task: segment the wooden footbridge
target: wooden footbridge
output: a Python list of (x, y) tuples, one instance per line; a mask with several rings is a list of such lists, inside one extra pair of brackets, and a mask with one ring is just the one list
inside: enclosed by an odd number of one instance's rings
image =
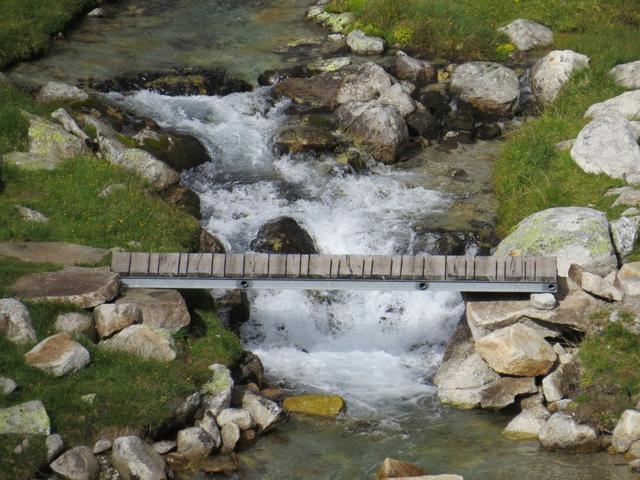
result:
[(112, 270), (120, 274), (123, 284), (131, 288), (208, 289), (214, 288), (336, 290), (415, 290), (481, 292), (557, 292), (557, 261), (555, 257), (485, 257), (406, 255), (380, 256), (358, 255), (292, 255), (258, 254), (114, 253), (112, 259)]

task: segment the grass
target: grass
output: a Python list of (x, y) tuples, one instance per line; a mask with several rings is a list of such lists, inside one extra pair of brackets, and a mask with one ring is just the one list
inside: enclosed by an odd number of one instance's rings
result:
[[(5, 193), (0, 196), (0, 240), (45, 241), (63, 241), (107, 248), (120, 247), (130, 250), (151, 251), (191, 251), (197, 244), (199, 226), (196, 219), (165, 203), (158, 198), (145, 193), (146, 184), (140, 178), (92, 156), (86, 156), (67, 161), (54, 171), (26, 171), (10, 166), (4, 167)], [(21, 219), (14, 205), (21, 205), (40, 211), (50, 219), (49, 223), (28, 222)], [(114, 192), (106, 198), (98, 196), (103, 189), (111, 184), (123, 184), (125, 188)]]
[(0, 5), (0, 70), (16, 62), (29, 59), (45, 52), (48, 48), (53, 35), (64, 30), (73, 19), (83, 12), (99, 3), (95, 0), (1, 0)]
[(580, 420), (590, 423), (605, 431), (612, 431), (620, 415), (628, 408), (634, 408), (640, 397), (640, 372), (637, 367), (640, 361), (640, 335), (629, 330), (627, 325), (632, 322), (635, 316), (624, 312), (616, 322), (607, 322), (600, 334), (588, 336), (583, 342), (579, 354), (579, 360), (581, 368), (580, 393), (577, 398), (577, 407), (576, 412)]

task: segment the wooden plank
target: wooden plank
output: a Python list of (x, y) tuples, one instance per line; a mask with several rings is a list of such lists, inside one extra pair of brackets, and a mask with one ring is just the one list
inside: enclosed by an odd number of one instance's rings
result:
[(495, 281), (500, 282), (504, 282), (506, 277), (506, 268), (507, 262), (509, 257), (494, 257), (496, 264), (496, 277)]
[(524, 280), (528, 282), (535, 282), (536, 278), (536, 261), (535, 257), (524, 257)]
[(371, 278), (376, 279), (387, 279), (391, 277), (392, 259), (388, 256), (375, 256), (372, 258), (373, 264), (371, 274)]
[(249, 254), (245, 255), (244, 278), (267, 278), (269, 270), (269, 254), (258, 254)]
[(160, 276), (178, 276), (179, 270), (180, 254), (161, 254), (160, 256), (158, 272)]
[(184, 277), (188, 276), (187, 275), (189, 258), (189, 254), (185, 253), (181, 253), (180, 255), (179, 268), (179, 276)]
[(111, 270), (122, 275), (128, 275), (130, 271), (130, 266), (131, 254), (128, 252), (113, 252), (112, 257)]
[(300, 276), (303, 278), (308, 278), (309, 276), (310, 259), (310, 255), (308, 254), (302, 254), (300, 260)]
[(362, 279), (364, 275), (364, 271), (365, 255), (344, 255), (341, 259), (340, 264), (339, 273), (338, 271), (339, 278), (356, 279)]
[(148, 271), (149, 276), (158, 276), (159, 274), (159, 270), (160, 254), (156, 253), (152, 253), (151, 255), (150, 253), (149, 266), (149, 273)]
[(245, 254), (226, 254), (225, 278), (244, 278), (244, 272)]
[(188, 258), (187, 272), (187, 276), (192, 277), (210, 277), (212, 274), (213, 258), (213, 254), (209, 253), (198, 253), (196, 254), (190, 254)]
[(308, 278), (319, 278), (326, 279), (331, 278), (332, 255), (310, 255), (309, 257)]
[(300, 278), (301, 255), (297, 254), (287, 254), (286, 257), (286, 278)]
[(273, 278), (282, 278), (286, 276), (286, 262), (287, 256), (285, 255), (269, 254), (268, 259), (268, 277)]
[(467, 272), (467, 257), (463, 256), (446, 256), (446, 277), (447, 281), (460, 280), (466, 280)]
[(473, 281), (475, 277), (475, 264), (474, 257), (467, 256), (466, 259), (466, 275), (465, 279), (469, 281)]
[(401, 278), (404, 280), (409, 280), (422, 279), (423, 277), (425, 261), (425, 256), (411, 256), (407, 255), (403, 256), (402, 265)]
[(474, 257), (474, 281), (481, 281), (494, 282), (496, 278), (496, 261), (494, 257)]
[(364, 260), (363, 273), (363, 278), (366, 279), (371, 279), (373, 274), (374, 257), (372, 256), (365, 256)]
[(343, 260), (343, 256), (341, 255), (331, 255), (331, 257), (330, 278), (337, 279), (339, 278), (339, 272), (341, 264)]
[(149, 253), (136, 253), (131, 253), (130, 271), (130, 275), (147, 276), (149, 271)]
[(543, 282), (557, 282), (557, 257), (542, 257), (537, 259), (536, 266), (536, 272), (537, 280)]
[(506, 258), (505, 267), (505, 281), (524, 281), (524, 260), (522, 256), (511, 256)]
[(400, 255), (395, 255), (391, 257), (392, 266), (390, 278), (396, 280), (400, 279), (401, 277), (402, 265), (402, 256)]
[(226, 261), (226, 254), (213, 254), (212, 271), (212, 277), (219, 278), (224, 278)]
[(438, 281), (442, 281), (446, 280), (446, 256), (429, 256), (425, 258), (424, 274), (423, 277), (425, 280)]

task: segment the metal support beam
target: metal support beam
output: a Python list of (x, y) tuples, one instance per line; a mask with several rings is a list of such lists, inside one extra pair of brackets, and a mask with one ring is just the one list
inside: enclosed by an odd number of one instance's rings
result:
[(551, 282), (508, 282), (466, 281), (462, 280), (452, 281), (412, 281), (408, 280), (400, 281), (378, 280), (300, 279), (242, 279), (171, 277), (122, 277), (121, 282), (129, 288), (180, 289), (241, 289), (270, 290), (292, 289), (299, 290), (354, 290), (377, 291), (437, 291), (519, 293), (556, 293), (558, 284)]

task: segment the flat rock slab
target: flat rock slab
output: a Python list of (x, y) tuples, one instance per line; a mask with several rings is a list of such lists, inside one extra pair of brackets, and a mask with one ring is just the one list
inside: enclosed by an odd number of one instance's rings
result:
[(112, 272), (107, 268), (92, 268), (68, 267), (58, 272), (53, 272), (32, 274), (22, 277), (13, 286), (15, 296), (33, 301), (54, 301), (73, 304), (81, 308), (91, 308), (111, 300), (119, 294), (119, 282), (118, 275)]
[(99, 264), (109, 254), (108, 250), (80, 245), (58, 242), (0, 242), (0, 256), (13, 257), (25, 262), (62, 264), (66, 266), (89, 265)]

